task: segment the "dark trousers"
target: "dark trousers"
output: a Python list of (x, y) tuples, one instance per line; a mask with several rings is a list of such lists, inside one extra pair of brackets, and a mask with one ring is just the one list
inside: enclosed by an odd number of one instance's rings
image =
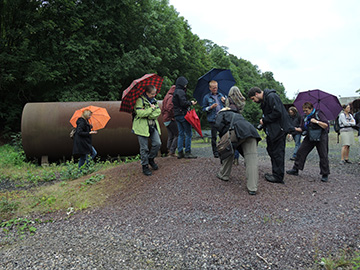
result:
[(275, 178), (279, 180), (283, 180), (284, 176), (285, 152), (286, 138), (286, 134), (282, 134), (275, 139), (270, 139), (267, 135), (266, 139), (267, 143), (267, 151), (271, 159), (272, 169), (272, 173)]
[(217, 148), (217, 139), (218, 133), (216, 128), (215, 127), (215, 123), (213, 122), (209, 122), (209, 123), (211, 127), (211, 143), (213, 154), (214, 154), (218, 153)]
[(177, 124), (175, 120), (172, 120), (168, 126), (166, 127), (168, 132), (168, 135), (167, 148), (169, 151), (169, 153), (174, 154), (176, 150), (178, 141), (178, 133), (179, 135)]
[(328, 134), (324, 131), (319, 142), (311, 142), (307, 135), (305, 138), (298, 149), (295, 161), (294, 166), (296, 169), (303, 170), (308, 154), (312, 151), (315, 146), (316, 148), (319, 156), (320, 162), (319, 161), (320, 170), (320, 174), (322, 175), (326, 175), (330, 174), (328, 155)]

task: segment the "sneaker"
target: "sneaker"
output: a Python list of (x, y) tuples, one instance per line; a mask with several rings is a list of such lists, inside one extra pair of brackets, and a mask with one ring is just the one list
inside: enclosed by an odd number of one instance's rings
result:
[(179, 152), (177, 156), (178, 159), (184, 158), (184, 152)]
[(189, 159), (194, 159), (198, 157), (196, 156), (195, 156), (192, 154), (190, 153), (192, 152), (186, 152), (184, 156), (184, 158)]
[(143, 174), (147, 176), (151, 176), (152, 174), (151, 170), (149, 169), (148, 165), (144, 165), (142, 166), (143, 172)]
[(234, 165), (239, 165), (239, 160), (238, 159), (234, 159), (233, 162)]
[(252, 191), (248, 190), (249, 195), (256, 195), (256, 191)]
[(344, 165), (345, 163), (344, 159), (343, 161), (342, 159), (339, 163), (340, 165)]
[(155, 162), (154, 159), (149, 159), (149, 164), (152, 168), (154, 170), (158, 170), (158, 166)]
[(219, 154), (220, 153), (216, 152), (212, 155), (214, 155), (214, 158), (219, 158)]
[(352, 164), (352, 162), (347, 159), (346, 158), (345, 163)]
[(321, 181), (324, 182), (328, 182), (328, 175), (324, 174), (325, 175), (322, 175)]
[(292, 169), (285, 172), (288, 174), (297, 176), (298, 174), (298, 169), (294, 168), (292, 168)]
[(291, 157), (290, 159), (291, 161), (295, 161), (295, 157)]

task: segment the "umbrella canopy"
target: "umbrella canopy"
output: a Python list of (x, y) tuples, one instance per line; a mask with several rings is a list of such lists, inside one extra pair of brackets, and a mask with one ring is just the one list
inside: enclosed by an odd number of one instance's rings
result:
[(227, 96), (230, 89), (235, 83), (236, 82), (230, 70), (228, 69), (214, 69), (216, 68), (212, 69), (204, 75), (199, 78), (195, 89), (193, 95), (200, 105), (202, 106), (203, 97), (207, 94), (209, 93), (209, 83), (212, 79), (213, 80), (217, 81), (218, 85), (218, 91), (224, 95), (225, 96)]
[(111, 117), (109, 115), (106, 109), (101, 107), (93, 106), (92, 105), (80, 109), (75, 111), (75, 112), (71, 118), (70, 121), (73, 127), (76, 127), (76, 122), (78, 118), (82, 116), (82, 114), (85, 110), (89, 110), (92, 112), (92, 116), (90, 117), (89, 122), (93, 127), (92, 130), (98, 130), (104, 128)]
[(120, 111), (131, 113), (133, 112), (133, 108), (135, 104), (137, 99), (145, 92), (145, 87), (149, 85), (154, 85), (157, 90), (157, 94), (160, 91), (163, 80), (163, 78), (156, 74), (147, 74), (142, 77), (133, 81), (130, 86), (126, 89), (124, 91), (122, 95), (122, 98), (120, 107)]
[(197, 114), (196, 113), (195, 109), (191, 109), (190, 112), (189, 110), (185, 116), (185, 118), (198, 133), (201, 137), (203, 137), (201, 127), (200, 120)]
[(305, 102), (311, 102), (316, 110), (320, 110), (324, 113), (328, 120), (335, 120), (338, 115), (342, 109), (342, 107), (337, 97), (321, 90), (315, 89), (317, 90), (310, 90), (299, 93), (294, 102), (295, 107), (297, 108), (299, 112), (302, 112), (302, 107)]

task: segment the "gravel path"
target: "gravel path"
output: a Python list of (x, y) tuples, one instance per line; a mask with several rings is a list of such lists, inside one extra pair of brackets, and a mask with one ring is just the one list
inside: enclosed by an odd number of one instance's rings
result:
[[(264, 173), (270, 172), (271, 165), (264, 148), (259, 148), (260, 177), (258, 194), (254, 197), (247, 194), (243, 161), (234, 168), (229, 182), (220, 181), (215, 176), (219, 166), (219, 160), (210, 157), (210, 148), (193, 149), (194, 153), (200, 156), (197, 160), (178, 160), (174, 158), (157, 158), (160, 169), (150, 177), (141, 175), (139, 163), (124, 164), (106, 173), (115, 180), (133, 174), (116, 196), (109, 198), (107, 207), (80, 212), (68, 219), (63, 215), (58, 215), (53, 223), (40, 224), (35, 235), (2, 247), (0, 251), (0, 269), (290, 269), (311, 269), (320, 259), (347, 247), (360, 250), (360, 176), (360, 166), (356, 164), (338, 166), (339, 145), (331, 153), (331, 174), (328, 183), (320, 182), (317, 153), (310, 155), (304, 171), (298, 176), (285, 176), (286, 185), (268, 183), (263, 178)], [(285, 168), (290, 169), (293, 163), (287, 160)], [(287, 158), (291, 156), (291, 149), (287, 149)], [(353, 159), (357, 153), (352, 153)]]

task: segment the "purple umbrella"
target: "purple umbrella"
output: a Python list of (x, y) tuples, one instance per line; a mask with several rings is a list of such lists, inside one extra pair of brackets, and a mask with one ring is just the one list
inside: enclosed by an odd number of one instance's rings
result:
[(310, 90), (299, 93), (294, 102), (295, 107), (297, 108), (299, 112), (302, 112), (302, 107), (305, 102), (311, 102), (316, 110), (320, 110), (324, 113), (328, 120), (335, 120), (338, 115), (342, 109), (342, 107), (337, 97), (321, 90), (315, 89), (317, 90)]

